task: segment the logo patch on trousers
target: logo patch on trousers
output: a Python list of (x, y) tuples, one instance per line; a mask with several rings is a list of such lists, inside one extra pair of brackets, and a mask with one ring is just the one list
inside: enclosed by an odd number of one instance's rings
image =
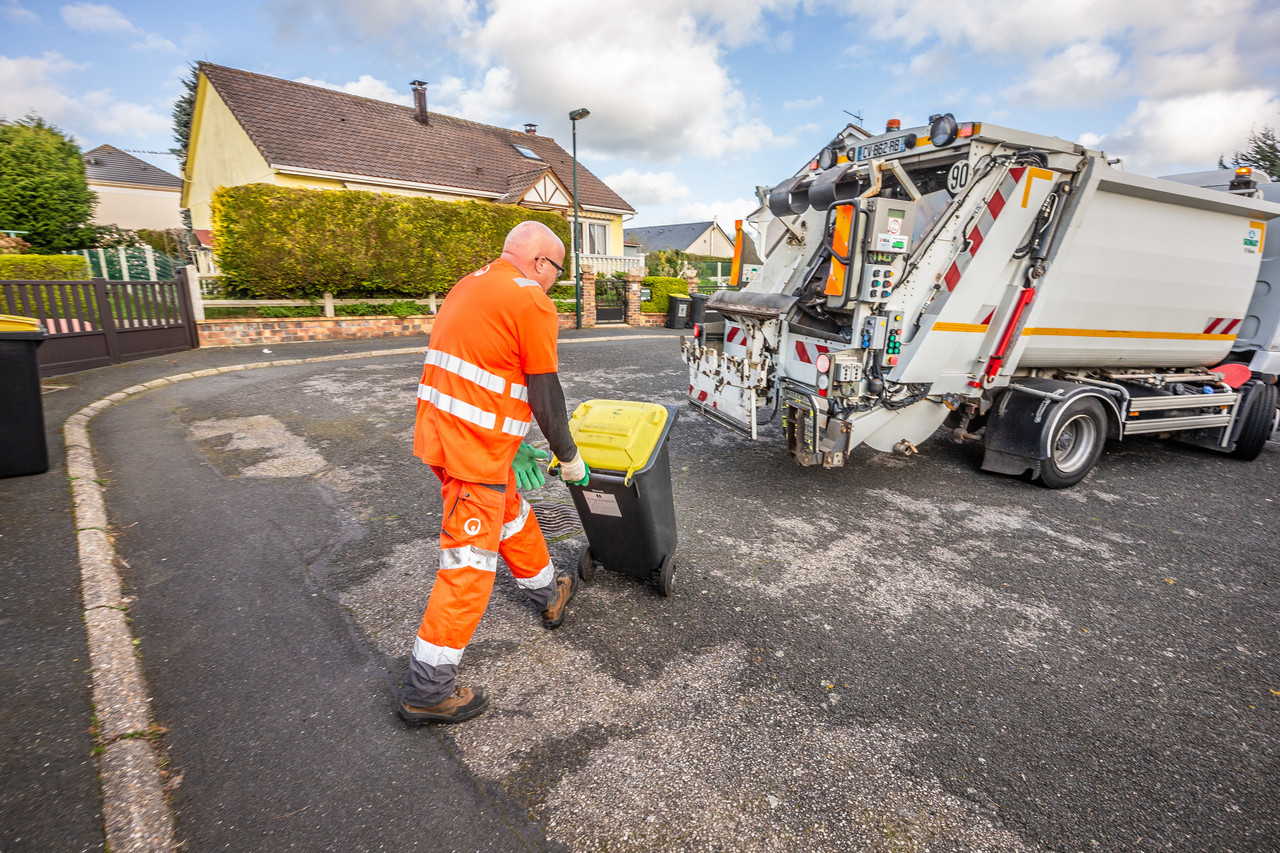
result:
[(463, 526), (465, 532), (470, 536), (474, 536), (478, 534), (481, 528), (481, 523), (479, 519), (471, 518), (466, 521)]

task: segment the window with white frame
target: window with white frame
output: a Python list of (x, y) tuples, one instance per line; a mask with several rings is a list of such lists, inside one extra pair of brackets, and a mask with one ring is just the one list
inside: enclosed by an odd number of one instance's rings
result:
[(586, 238), (582, 239), (581, 231), (578, 232), (581, 250), (584, 254), (601, 255), (609, 255), (609, 224), (587, 223), (582, 223), (586, 228)]

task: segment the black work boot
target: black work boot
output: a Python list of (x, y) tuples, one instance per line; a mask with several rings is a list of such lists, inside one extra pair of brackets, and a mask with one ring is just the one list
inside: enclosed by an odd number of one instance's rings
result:
[(451, 696), (432, 706), (424, 708), (408, 706), (402, 700), (399, 705), (399, 715), (410, 725), (419, 725), (430, 722), (453, 723), (464, 721), (479, 715), (488, 707), (488, 698), (481, 688), (457, 688)]
[(563, 620), (569, 603), (576, 593), (578, 582), (578, 577), (576, 573), (571, 572), (564, 574), (558, 575), (556, 579), (558, 594), (554, 602), (545, 610), (541, 612), (542, 623), (545, 628), (552, 629), (559, 627)]

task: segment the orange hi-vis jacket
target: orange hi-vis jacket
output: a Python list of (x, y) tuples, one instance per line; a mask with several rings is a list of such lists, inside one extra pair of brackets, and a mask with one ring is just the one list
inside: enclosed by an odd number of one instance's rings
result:
[(414, 454), (427, 464), (443, 468), (451, 477), (471, 483), (506, 484), (514, 453), (531, 426), (532, 415), (528, 400), (527, 375), (557, 372), (558, 319), (554, 305), (537, 282), (527, 278), (510, 262), (499, 259), (460, 280), (446, 297), (434, 322), (418, 395), (414, 443)]

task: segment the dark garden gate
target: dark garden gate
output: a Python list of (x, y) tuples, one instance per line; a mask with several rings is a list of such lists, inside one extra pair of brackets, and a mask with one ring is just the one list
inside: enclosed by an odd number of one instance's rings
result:
[(0, 281), (0, 313), (38, 318), (48, 337), (37, 350), (40, 375), (49, 376), (196, 348), (199, 344), (185, 272), (170, 281)]

